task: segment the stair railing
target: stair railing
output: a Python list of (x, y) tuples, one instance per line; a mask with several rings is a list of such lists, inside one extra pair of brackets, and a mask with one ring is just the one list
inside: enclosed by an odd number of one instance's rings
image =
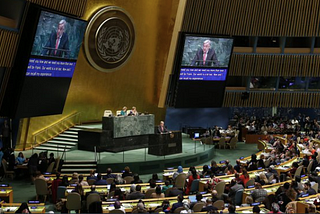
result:
[(80, 112), (76, 112), (71, 114), (48, 126), (32, 134), (33, 136), (32, 150), (38, 145), (39, 145), (50, 140), (71, 127), (81, 124), (80, 118), (81, 114)]

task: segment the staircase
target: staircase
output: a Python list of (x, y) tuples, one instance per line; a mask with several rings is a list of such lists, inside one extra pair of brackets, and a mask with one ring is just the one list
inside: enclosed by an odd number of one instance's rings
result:
[(64, 162), (61, 171), (61, 173), (66, 173), (70, 174), (71, 173), (76, 172), (80, 174), (89, 174), (91, 170), (96, 170), (97, 168), (97, 163), (96, 161), (84, 160), (69, 160)]
[(78, 131), (82, 129), (80, 128), (72, 127), (67, 130), (50, 140), (45, 143), (41, 144), (41, 145), (34, 148), (35, 149), (40, 150), (44, 150), (50, 152), (50, 151), (61, 152), (66, 151), (66, 152), (72, 149), (76, 149), (78, 141)]

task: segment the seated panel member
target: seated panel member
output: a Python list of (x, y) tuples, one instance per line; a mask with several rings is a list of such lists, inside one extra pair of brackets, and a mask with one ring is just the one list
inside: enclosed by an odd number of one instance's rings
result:
[(120, 114), (120, 116), (127, 116), (127, 108), (128, 107), (124, 106), (121, 111)]
[(137, 111), (135, 106), (133, 106), (129, 114), (129, 116), (138, 116), (139, 115), (138, 111)]
[(160, 134), (164, 134), (169, 133), (169, 130), (165, 127), (164, 122), (165, 121), (160, 121), (160, 123), (158, 127), (158, 133)]

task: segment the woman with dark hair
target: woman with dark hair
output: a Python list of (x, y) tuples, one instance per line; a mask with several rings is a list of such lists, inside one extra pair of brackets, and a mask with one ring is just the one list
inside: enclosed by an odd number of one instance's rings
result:
[(23, 202), (15, 213), (30, 213), (31, 214), (30, 210), (29, 209), (28, 204), (25, 202)]
[(230, 164), (226, 167), (228, 168), (227, 175), (229, 175), (237, 173), (237, 172), (231, 164)]
[(157, 186), (154, 193), (151, 194), (151, 198), (164, 198), (165, 196), (164, 192), (163, 194), (160, 186)]
[(208, 166), (209, 165), (204, 165), (203, 167), (203, 171), (201, 172), (201, 176), (202, 178), (210, 175), (211, 172)]
[(133, 178), (135, 179), (130, 183), (134, 184), (143, 183), (141, 179), (140, 181), (140, 178), (138, 174), (134, 174)]
[(124, 178), (128, 176), (133, 176), (132, 172), (131, 172), (129, 167), (127, 165), (124, 169), (124, 171), (122, 175), (122, 178)]
[(197, 179), (200, 179), (200, 177), (197, 173), (195, 169), (190, 169), (192, 170), (191, 172), (192, 176), (191, 174), (188, 178), (187, 188), (185, 193), (188, 194), (190, 193), (191, 186), (193, 181)]
[(73, 190), (71, 191), (74, 192), (78, 193), (81, 197), (82, 201), (83, 199), (84, 201), (85, 197), (83, 188), (81, 184), (77, 184)]
[(118, 187), (116, 187), (113, 198), (115, 198), (119, 200), (125, 200), (125, 198), (120, 188)]
[(159, 180), (160, 180), (157, 174), (155, 173), (151, 176), (153, 177), (149, 180), (148, 184), (149, 183), (152, 181), (157, 182)]

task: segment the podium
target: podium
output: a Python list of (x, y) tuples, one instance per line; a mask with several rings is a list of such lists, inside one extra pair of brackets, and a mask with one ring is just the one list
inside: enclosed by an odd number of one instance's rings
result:
[(174, 131), (174, 132), (166, 134), (157, 134), (149, 135), (148, 152), (148, 154), (160, 156), (168, 155), (173, 154), (182, 153), (182, 136), (180, 131)]

